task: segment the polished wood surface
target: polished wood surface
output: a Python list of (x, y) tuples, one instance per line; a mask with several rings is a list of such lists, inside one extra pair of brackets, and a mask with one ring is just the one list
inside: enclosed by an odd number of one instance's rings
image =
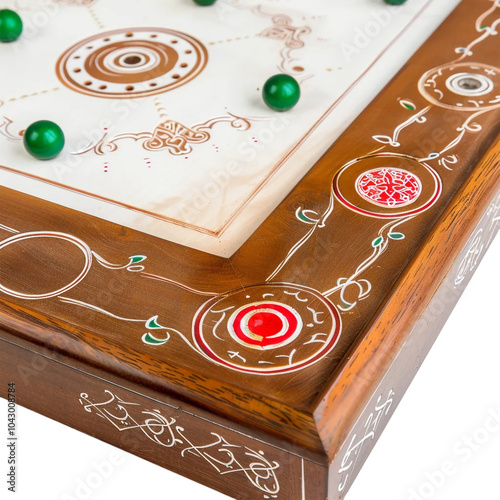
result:
[[(349, 420), (355, 423), (348, 426), (332, 424), (335, 431), (324, 429), (337, 443), (330, 443), (330, 450), (339, 445), (329, 466), (329, 500), (338, 500), (343, 498), (359, 472), (372, 449), (398, 406), (415, 374), (419, 370), (432, 346), (496, 235), (499, 228), (498, 219), (500, 212), (500, 189), (483, 212), (483, 216), (470, 235), (451, 268), (447, 270), (438, 266), (433, 266), (435, 277), (438, 273), (442, 280), (430, 298), (420, 299), (417, 291), (412, 296), (415, 309), (422, 310), (417, 320), (409, 326), (397, 328), (396, 338), (391, 338), (391, 347), (383, 346), (375, 353), (374, 358), (384, 355), (384, 369), (380, 368), (378, 362), (366, 363), (360, 372), (353, 374), (349, 367), (338, 377), (356, 377), (356, 383), (351, 383), (339, 397), (346, 406), (346, 412), (343, 416), (349, 415), (349, 393), (352, 386), (357, 386), (357, 408)], [(352, 358), (366, 358), (372, 345), (378, 343), (375, 339), (368, 348), (365, 339), (355, 348)], [(443, 217), (443, 227), (456, 227), (454, 221), (459, 214), (452, 210)], [(371, 397), (365, 407), (359, 403), (364, 399), (364, 383), (370, 378), (374, 385), (370, 387)], [(399, 450), (407, 445), (403, 438), (399, 445), (394, 448), (392, 457), (388, 458), (386, 469), (390, 470), (392, 461), (397, 461)], [(410, 308), (403, 304), (398, 307), (403, 312), (394, 319), (396, 326)], [(415, 432), (420, 433), (417, 416), (407, 424)], [(387, 328), (383, 321), (384, 311), (379, 317), (376, 328), (382, 331)], [(471, 191), (461, 193), (461, 199), (475, 196), (474, 188), (479, 186), (475, 183)], [(500, 164), (499, 152), (489, 157), (492, 161), (491, 166)], [(461, 247), (467, 231), (456, 238), (462, 240), (454, 246), (455, 250)], [(326, 417), (326, 407), (320, 406), (317, 414)], [(487, 183), (482, 185), (484, 196), (489, 189)], [(344, 430), (348, 433), (342, 444)], [(426, 304), (417, 306), (419, 299)], [(481, 199), (486, 200), (491, 193)], [(379, 375), (371, 376), (378, 371)], [(327, 396), (323, 401), (326, 405)]]
[[(53, 359), (43, 379), (47, 391), (64, 378), (64, 400), (69, 396), (73, 378), (97, 377), (164, 404), (173, 399), (177, 407), (185, 408), (214, 422), (248, 434), (283, 452), (300, 456), (319, 471), (321, 486), (306, 498), (321, 498), (329, 463), (335, 463), (348, 437), (430, 301), (500, 187), (500, 104), (454, 95), (445, 80), (456, 72), (479, 72), (500, 89), (498, 66), (500, 51), (496, 38), (489, 33), (500, 19), (500, 9), (489, 0), (464, 0), (448, 19), (236, 253), (227, 259), (206, 254), (3, 188), (0, 192), (2, 211), (0, 222), (0, 299), (0, 337), (9, 343), (8, 351), (22, 360), (31, 352)], [(273, 294), (304, 318), (309, 317), (303, 298), (312, 306), (311, 327), (322, 314), (330, 320), (331, 348), (312, 336), (289, 353), (287, 362), (275, 361), (271, 374), (260, 367), (271, 366), (267, 351), (247, 349), (215, 362), (209, 346), (204, 350), (192, 338), (217, 322), (210, 314), (224, 304), (239, 307), (266, 294)], [(369, 203), (353, 185), (368, 171), (389, 168), (409, 173), (416, 198), (395, 206)], [(25, 405), (67, 423), (56, 407), (48, 410), (33, 391)], [(74, 412), (75, 426), (93, 434), (87, 414)], [(111, 429), (95, 435), (116, 444)], [(24, 234), (31, 236), (6, 246), (4, 240)], [(216, 488), (205, 476), (197, 479)], [(11, 372), (2, 367), (2, 381)], [(138, 453), (152, 459), (152, 450)], [(106, 383), (94, 386), (103, 393)], [(415, 373), (407, 374), (406, 386)], [(236, 490), (223, 486), (231, 495)]]
[[(306, 488), (310, 498), (326, 499), (326, 467), (307, 460), (296, 453), (290, 453), (247, 434), (193, 414), (171, 398), (167, 403), (139, 395), (134, 391), (110, 383), (19, 347), (0, 339), (0, 362), (2, 376), (15, 380), (19, 404), (31, 409), (150, 461), (237, 499), (262, 498), (275, 495), (292, 500), (303, 500), (303, 492)], [(6, 386), (1, 385), (0, 396), (7, 397)], [(58, 397), (39, 397), (56, 393)]]

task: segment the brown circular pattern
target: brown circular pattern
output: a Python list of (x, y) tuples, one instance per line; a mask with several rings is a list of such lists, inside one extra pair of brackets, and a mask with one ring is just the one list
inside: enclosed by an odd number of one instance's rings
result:
[(208, 52), (201, 42), (186, 34), (172, 30), (161, 28), (127, 28), (93, 36), (74, 45), (61, 56), (57, 64), (57, 74), (62, 83), (71, 89), (87, 95), (106, 98), (117, 98), (140, 97), (166, 92), (187, 83), (198, 75), (205, 68), (208, 58)]

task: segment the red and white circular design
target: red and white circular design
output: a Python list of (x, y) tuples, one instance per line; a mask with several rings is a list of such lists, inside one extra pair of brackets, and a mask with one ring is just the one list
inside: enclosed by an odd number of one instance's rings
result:
[(255, 349), (272, 349), (288, 344), (297, 338), (301, 331), (303, 326), (301, 316), (291, 306), (274, 302), (259, 302), (242, 306), (233, 313), (228, 323), (228, 329), (231, 337), (243, 346)]
[(369, 202), (382, 207), (403, 207), (415, 202), (422, 192), (422, 184), (419, 178), (415, 174), (399, 168), (385, 168), (383, 167), (370, 170), (361, 174), (356, 181), (356, 189), (359, 195)]
[(395, 219), (419, 214), (427, 210), (436, 203), (442, 193), (442, 180), (436, 171), (426, 163), (405, 154), (380, 152), (355, 159), (344, 165), (334, 177), (332, 187), (333, 193), (338, 200), (349, 209), (366, 216), (377, 218)]
[(219, 295), (205, 302), (195, 316), (193, 323), (193, 340), (195, 345), (206, 358), (222, 366), (241, 372), (262, 375), (272, 375), (288, 373), (309, 367), (323, 359), (335, 346), (341, 334), (341, 319), (338, 311), (331, 301), (315, 290), (305, 286), (286, 283), (267, 283), (233, 290)]

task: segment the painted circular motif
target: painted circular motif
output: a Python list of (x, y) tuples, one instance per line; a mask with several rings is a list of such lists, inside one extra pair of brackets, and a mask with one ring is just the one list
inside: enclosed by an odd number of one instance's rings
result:
[(422, 191), (422, 185), (418, 177), (410, 172), (397, 168), (376, 168), (363, 173), (359, 176), (356, 182), (356, 189), (359, 195), (369, 202), (382, 207), (402, 207), (412, 204), (420, 195)]
[(57, 75), (64, 85), (78, 92), (97, 97), (114, 98), (141, 97), (165, 92), (185, 84), (197, 76), (205, 67), (208, 57), (206, 49), (199, 41), (186, 34), (163, 28), (133, 28), (107, 32), (86, 39), (74, 45), (61, 56), (57, 64)]
[(500, 106), (500, 69), (493, 66), (477, 63), (468, 63), (462, 62), (442, 66), (431, 70), (424, 74), (419, 82), (419, 92), (431, 103), (448, 109), (470, 111), (475, 111), (494, 108)]
[(0, 252), (7, 247), (23, 242), (21, 241), (36, 239), (54, 239), (65, 242), (69, 242), (78, 248), (83, 255), (84, 259), (83, 267), (77, 276), (68, 279), (68, 283), (66, 285), (54, 290), (37, 294), (27, 293), (12, 289), (0, 283), (0, 291), (14, 297), (30, 300), (38, 300), (56, 297), (68, 291), (80, 283), (87, 275), (90, 270), (92, 263), (92, 252), (88, 246), (82, 241), (75, 237), (64, 233), (50, 232), (30, 232), (15, 235), (0, 242)]
[(232, 314), (228, 324), (228, 330), (234, 340), (246, 347), (257, 349), (273, 349), (277, 347), (283, 346), (293, 341), (300, 333), (302, 329), (302, 320), (299, 314), (291, 307), (287, 305), (274, 302), (259, 302), (243, 306)]
[(420, 213), (431, 207), (439, 198), (442, 192), (442, 182), (438, 174), (428, 165), (404, 154), (392, 153), (378, 153), (356, 159), (344, 165), (334, 178), (333, 183), (333, 191), (337, 199), (349, 209), (367, 216), (379, 218), (399, 218)]
[(290, 372), (305, 368), (321, 360), (335, 345), (341, 333), (341, 318), (335, 306), (318, 292), (305, 286), (283, 283), (271, 283), (252, 286), (227, 292), (209, 300), (198, 311), (193, 322), (193, 341), (204, 355), (219, 364), (237, 371), (258, 374), (277, 374)]

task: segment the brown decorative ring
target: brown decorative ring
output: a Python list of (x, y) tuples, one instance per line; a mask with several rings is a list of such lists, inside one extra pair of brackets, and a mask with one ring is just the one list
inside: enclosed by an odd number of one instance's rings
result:
[(96, 97), (113, 98), (143, 97), (169, 91), (185, 84), (200, 74), (207, 64), (208, 53), (204, 45), (196, 39), (184, 33), (164, 28), (128, 28), (98, 34), (81, 41), (66, 50), (57, 62), (56, 71), (58, 77), (65, 86), (80, 93)]

